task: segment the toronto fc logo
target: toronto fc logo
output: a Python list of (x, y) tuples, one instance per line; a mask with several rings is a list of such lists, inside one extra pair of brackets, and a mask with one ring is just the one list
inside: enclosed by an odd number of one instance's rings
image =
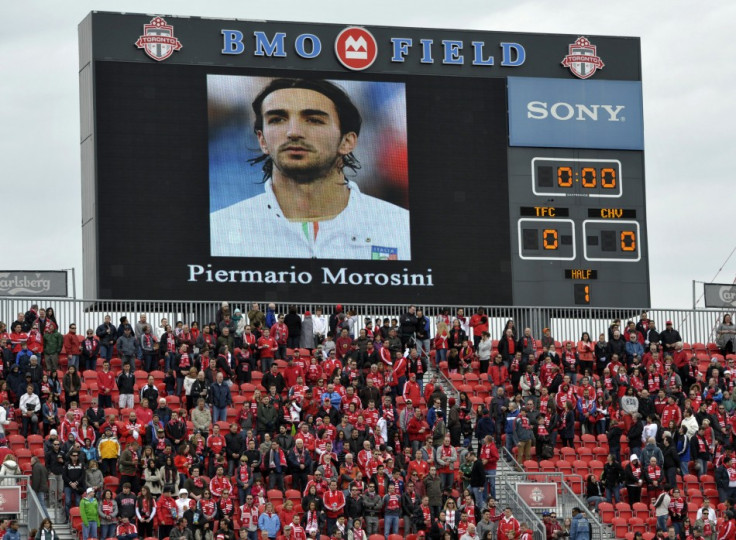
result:
[(597, 47), (584, 37), (579, 37), (574, 43), (569, 45), (568, 55), (565, 56), (562, 62), (563, 66), (569, 68), (574, 75), (582, 79), (586, 79), (590, 77), (595, 73), (597, 69), (602, 69), (605, 65), (599, 56), (597, 56)]
[(138, 48), (143, 49), (148, 56), (157, 61), (163, 61), (173, 54), (173, 52), (181, 49), (182, 45), (178, 39), (174, 36), (174, 26), (167, 24), (163, 18), (156, 16), (149, 23), (144, 25), (143, 35), (139, 37), (135, 44)]

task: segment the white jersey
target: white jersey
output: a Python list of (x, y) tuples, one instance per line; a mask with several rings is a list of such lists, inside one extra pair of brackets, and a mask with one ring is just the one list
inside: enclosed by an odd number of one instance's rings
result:
[(315, 222), (309, 221), (291, 221), (285, 218), (273, 191), (272, 180), (267, 180), (264, 193), (210, 214), (211, 256), (282, 258), (306, 258), (358, 260), (411, 260), (409, 210), (361, 193), (357, 185), (351, 181), (347, 182), (350, 193), (347, 206), (340, 214), (331, 220)]

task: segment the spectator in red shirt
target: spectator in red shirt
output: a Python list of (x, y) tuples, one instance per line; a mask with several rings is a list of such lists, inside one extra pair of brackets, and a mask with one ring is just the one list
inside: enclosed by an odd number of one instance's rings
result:
[(76, 324), (73, 323), (69, 325), (69, 331), (63, 338), (64, 348), (68, 358), (68, 366), (75, 366), (78, 370), (79, 366), (79, 357), (81, 353), (81, 345), (79, 337), (76, 332)]

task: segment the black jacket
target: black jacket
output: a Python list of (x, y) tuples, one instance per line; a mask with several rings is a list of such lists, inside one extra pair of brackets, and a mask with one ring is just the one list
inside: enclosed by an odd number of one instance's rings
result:
[(120, 394), (134, 394), (135, 377), (133, 372), (129, 372), (127, 376), (126, 376), (125, 372), (121, 372), (117, 377), (117, 381), (118, 390)]
[(641, 438), (643, 431), (644, 423), (640, 420), (633, 424), (632, 424), (627, 435), (627, 439), (634, 442), (638, 443), (638, 447), (641, 447)]
[(421, 502), (421, 498), (415, 494), (413, 503), (408, 493), (405, 492), (400, 498), (401, 510), (402, 516), (407, 517), (414, 519), (415, 516), (420, 509)]
[(83, 493), (85, 490), (85, 466), (78, 460), (76, 465), (74, 465), (70, 462), (65, 465), (62, 472), (62, 476), (64, 483), (64, 487), (71, 487), (70, 482), (77, 482), (77, 487), (72, 489), (78, 493)]
[(673, 443), (663, 449), (663, 455), (664, 459), (663, 464), (663, 468), (666, 470), (674, 467), (680, 470), (680, 458), (675, 447), (674, 443)]
[(481, 460), (477, 458), (473, 465), (470, 474), (470, 478), (469, 482), (471, 487), (479, 488), (484, 486), (486, 482), (486, 474)]
[(357, 518), (360, 518), (363, 514), (363, 505), (362, 496), (359, 496), (357, 499), (351, 496), (346, 499), (345, 510), (346, 516), (352, 521)]
[(624, 480), (625, 475), (624, 470), (620, 463), (616, 462), (611, 464), (606, 462), (602, 473), (601, 480), (607, 488), (612, 488), (621, 484)]

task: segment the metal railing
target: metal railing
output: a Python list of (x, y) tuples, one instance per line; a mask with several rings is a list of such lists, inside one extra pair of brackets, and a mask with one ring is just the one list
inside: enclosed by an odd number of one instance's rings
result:
[(62, 499), (64, 486), (61, 475), (57, 475), (49, 474), (49, 494), (45, 498), (45, 503), (49, 516), (54, 523), (61, 523), (65, 521), (65, 511)]
[[(499, 339), (509, 318), (514, 321), (517, 328), (531, 328), (533, 337), (540, 340), (543, 328), (549, 328), (557, 341), (578, 340), (583, 332), (589, 332), (594, 342), (600, 333), (606, 333), (613, 319), (638, 321), (640, 314), (645, 310), (661, 331), (666, 321), (671, 319), (685, 341), (706, 343), (714, 340), (714, 331), (725, 310), (695, 309), (594, 308), (576, 307), (572, 308), (483, 306), (488, 317), (489, 331), (493, 339)], [(198, 321), (200, 327), (215, 320), (221, 301), (112, 300), (47, 299), (7, 297), (0, 299), (0, 320), (8, 324), (20, 313), (25, 313), (33, 303), (42, 308), (53, 307), (61, 332), (65, 333), (70, 323), (77, 323), (80, 335), (88, 328), (94, 329), (102, 323), (105, 315), (111, 315), (113, 323), (117, 325), (121, 316), (127, 316), (131, 325), (139, 320), (140, 314), (146, 314), (148, 323), (156, 329), (164, 317), (171, 323)], [(354, 310), (358, 328), (362, 328), (367, 319), (397, 318), (408, 309), (406, 305), (379, 304), (344, 304), (343, 309), (346, 313)], [(422, 307), (425, 314), (433, 320), (429, 330), (434, 333), (437, 317), (447, 308), (453, 318), (462, 308), (468, 320), (479, 306), (449, 306), (427, 305)], [(322, 309), (325, 316), (334, 312), (335, 306), (316, 303), (294, 304), (299, 314), (309, 310), (314, 314), (317, 308)], [(229, 301), (231, 309), (240, 308), (246, 318), (253, 301)], [(285, 302), (274, 302), (277, 314), (286, 312), (290, 304)], [(268, 302), (259, 301), (260, 308), (265, 312)]]
[(546, 540), (546, 532), (544, 524), (540, 517), (524, 502), (517, 492), (515, 484), (505, 479), (500, 479), (497, 483), (498, 506), (501, 508), (510, 507), (513, 515), (521, 523), (525, 523), (532, 532), (535, 540)]
[[(504, 446), (502, 452), (503, 456), (515, 470), (506, 471), (503, 475), (503, 481), (513, 486), (515, 492), (517, 482), (554, 482), (557, 486), (557, 503), (556, 512), (559, 520), (571, 516), (572, 509), (577, 507), (584, 513), (591, 526), (593, 533), (591, 540), (605, 540), (614, 537), (611, 530), (598, 519), (590, 510), (587, 502), (580, 497), (585, 494), (586, 480), (583, 476), (575, 474), (565, 474), (557, 472), (526, 472)], [(577, 490), (570, 487), (570, 482), (577, 486)]]
[(48, 511), (42, 503), (34, 490), (29, 485), (27, 493), (27, 509), (28, 509), (26, 522), (29, 530), (39, 529), (42, 521), (47, 517), (49, 517)]

